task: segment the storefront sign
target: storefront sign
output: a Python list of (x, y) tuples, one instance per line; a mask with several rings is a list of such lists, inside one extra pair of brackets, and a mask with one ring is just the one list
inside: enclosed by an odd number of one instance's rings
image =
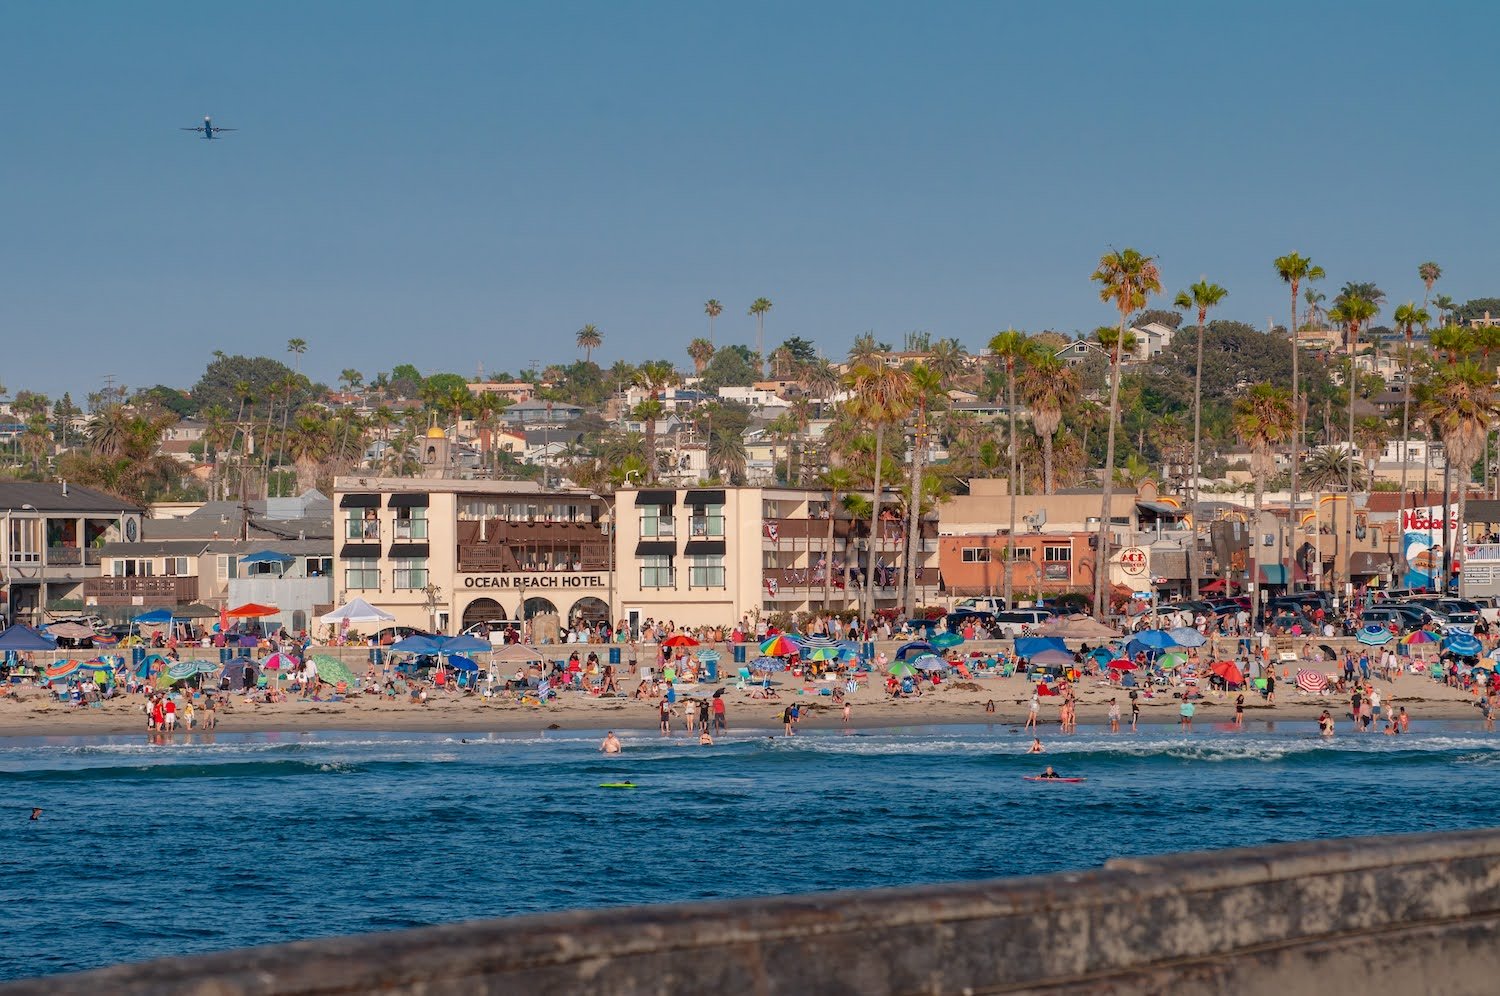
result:
[(539, 573), (517, 573), (493, 575), (479, 575), (463, 576), (462, 587), (466, 589), (607, 589), (609, 575), (600, 573), (583, 573), (563, 572)]
[(1122, 550), (1119, 555), (1119, 562), (1123, 571), (1126, 575), (1134, 577), (1145, 574), (1148, 566), (1148, 555), (1146, 549), (1139, 547), (1129, 547)]
[(1070, 564), (1061, 562), (1050, 562), (1044, 564), (1044, 579), (1051, 581), (1069, 581), (1071, 576)]

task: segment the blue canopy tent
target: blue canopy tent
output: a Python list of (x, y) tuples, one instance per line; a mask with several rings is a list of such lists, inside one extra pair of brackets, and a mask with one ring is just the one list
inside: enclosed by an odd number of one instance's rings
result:
[(1048, 650), (1067, 651), (1065, 640), (1060, 637), (1019, 637), (1014, 642), (1015, 651), (1018, 656), (1029, 659), (1040, 653)]
[(404, 638), (390, 645), (389, 649), (394, 652), (421, 654), (433, 654), (438, 652), (437, 638), (423, 635), (413, 635)]
[(146, 625), (159, 625), (172, 623), (173, 615), (170, 609), (163, 608), (151, 610), (139, 616), (133, 618), (132, 623), (137, 626)]
[(433, 638), (436, 644), (436, 652), (446, 655), (457, 654), (488, 653), (494, 649), (489, 641), (472, 635), (465, 634), (453, 637), (437, 637)]
[(277, 563), (288, 564), (296, 559), (291, 555), (270, 550), (263, 550), (248, 555), (241, 558), (241, 564)]
[(905, 659), (909, 653), (916, 654), (932, 653), (935, 648), (929, 643), (922, 641), (914, 641), (901, 646), (897, 651), (894, 659), (901, 660)]
[(51, 650), (56, 649), (56, 641), (28, 626), (18, 624), (10, 627), (0, 634), (0, 651), (18, 651)]

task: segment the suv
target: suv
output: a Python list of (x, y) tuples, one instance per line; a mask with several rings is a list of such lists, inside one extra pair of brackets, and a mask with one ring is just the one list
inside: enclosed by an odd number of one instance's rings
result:
[(963, 599), (954, 605), (952, 612), (983, 612), (994, 613), (1006, 611), (1008, 607), (1004, 598), (996, 597), (973, 597)]
[(1423, 627), (1429, 620), (1428, 615), (1414, 606), (1392, 603), (1383, 603), (1364, 610), (1361, 614), (1359, 621), (1361, 626), (1372, 624), (1388, 626), (1394, 623), (1400, 633), (1404, 634)]
[(994, 624), (1002, 637), (1014, 637), (1022, 635), (1024, 631), (1041, 624), (1052, 618), (1051, 613), (1041, 609), (1017, 609), (994, 614)]

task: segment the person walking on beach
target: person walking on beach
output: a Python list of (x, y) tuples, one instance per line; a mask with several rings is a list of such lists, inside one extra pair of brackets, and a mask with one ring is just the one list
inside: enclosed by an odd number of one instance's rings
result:
[(1034, 691), (1030, 701), (1028, 718), (1025, 724), (1025, 728), (1035, 731), (1038, 726), (1040, 703), (1040, 698), (1038, 693)]
[(659, 703), (659, 723), (661, 736), (670, 736), (670, 723), (674, 712), (668, 699), (664, 696)]
[(795, 706), (789, 704), (784, 708), (781, 719), (784, 725), (784, 736), (789, 737), (794, 736), (794, 725), (796, 717), (795, 710)]
[(716, 695), (712, 701), (713, 732), (721, 735), (727, 732), (727, 716), (725, 699), (720, 695)]
[(1267, 700), (1268, 704), (1274, 706), (1275, 702), (1275, 692), (1276, 680), (1274, 668), (1266, 673), (1266, 686)]

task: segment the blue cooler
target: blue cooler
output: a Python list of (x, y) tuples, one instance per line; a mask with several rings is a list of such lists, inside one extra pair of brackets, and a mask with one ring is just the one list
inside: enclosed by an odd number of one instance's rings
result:
[(612, 665), (621, 665), (621, 649), (617, 646), (611, 646), (608, 650), (608, 663)]
[(132, 670), (139, 672), (146, 655), (144, 647), (134, 645), (131, 649), (131, 662)]
[(875, 642), (864, 642), (863, 647), (862, 654), (866, 659), (873, 660), (876, 655)]
[(717, 665), (717, 660), (711, 660), (704, 661), (704, 668), (708, 682), (717, 682), (719, 679)]
[(743, 664), (747, 662), (746, 644), (735, 644), (733, 647), (733, 661), (737, 664)]

